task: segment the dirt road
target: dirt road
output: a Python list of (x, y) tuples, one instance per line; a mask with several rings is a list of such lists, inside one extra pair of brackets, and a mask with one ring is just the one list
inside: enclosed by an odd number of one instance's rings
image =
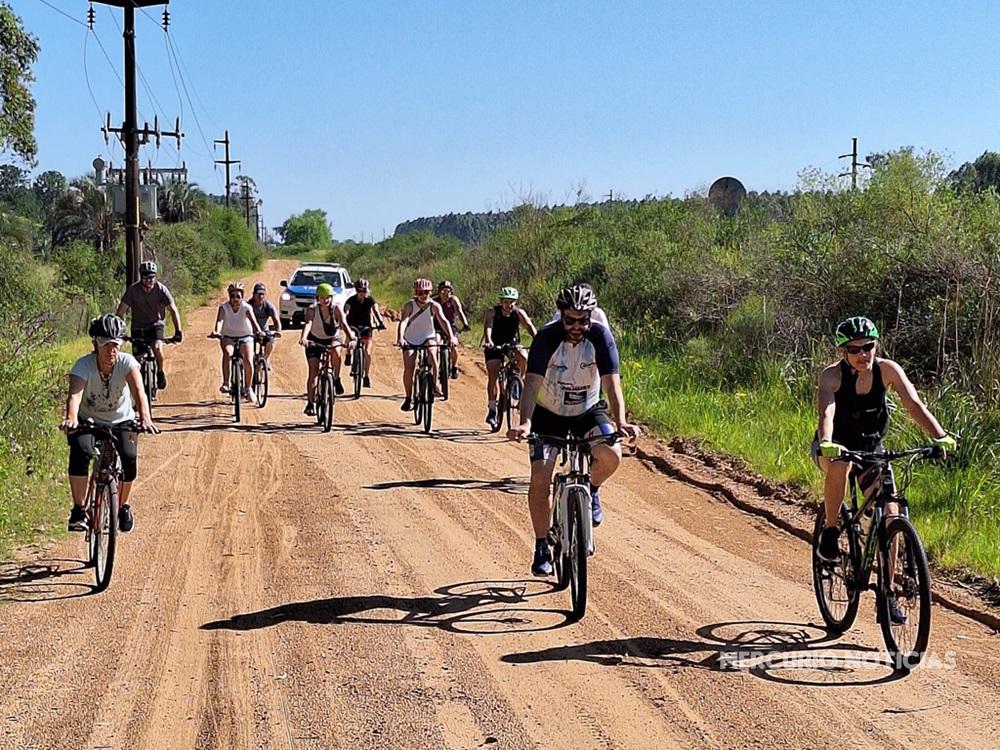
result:
[[(330, 435), (302, 415), (305, 361), (293, 334), (276, 347), (273, 398), (263, 411), (250, 407), (237, 427), (219, 393), (219, 346), (205, 338), (216, 313), (207, 307), (191, 314), (184, 344), (169, 351), (169, 385), (155, 408), (163, 435), (142, 438), (134, 533), (122, 539), (114, 581), (106, 593), (90, 596), (91, 570), (80, 570), (83, 540), (76, 536), (0, 570), (0, 748), (690, 748), (1000, 748), (1000, 639), (982, 626), (936, 607), (929, 667), (902, 678), (886, 666), (870, 595), (852, 634), (833, 640), (821, 629), (809, 579), (809, 550), (799, 540), (630, 458), (604, 491), (606, 513), (592, 561), (590, 606), (583, 622), (567, 624), (568, 595), (529, 575), (531, 540), (525, 500), (526, 451), (485, 432), (483, 374), (466, 355), (464, 375), (435, 412), (435, 433), (425, 437), (400, 410), (400, 366), (388, 332), (378, 339), (372, 390), (359, 401), (339, 400)], [(294, 264), (272, 261), (264, 275), (272, 291)]]

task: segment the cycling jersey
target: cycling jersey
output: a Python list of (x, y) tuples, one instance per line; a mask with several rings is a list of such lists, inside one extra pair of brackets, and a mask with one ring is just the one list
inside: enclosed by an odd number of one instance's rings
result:
[(868, 393), (861, 395), (856, 391), (858, 373), (844, 361), (840, 362), (841, 382), (834, 396), (835, 403), (833, 441), (851, 450), (873, 450), (880, 444), (888, 429), (889, 415), (886, 400), (886, 390), (877, 358), (872, 369), (872, 386)]
[(259, 307), (255, 302), (251, 301), (250, 304), (257, 321), (261, 328), (266, 331), (269, 330), (271, 318), (278, 319), (278, 314), (276, 308), (269, 300), (265, 300)]
[(527, 373), (543, 376), (544, 381), (539, 391), (537, 403), (554, 414), (564, 416), (576, 416), (586, 412), (600, 401), (601, 376), (619, 373), (619, 357), (616, 344), (609, 330), (600, 324), (592, 324), (578, 344), (574, 345), (567, 341), (565, 331), (561, 324), (550, 323), (541, 329), (533, 341), (529, 351)]
[(137, 282), (128, 287), (121, 300), (121, 304), (128, 306), (131, 310), (131, 323), (133, 331), (164, 324), (166, 309), (175, 302), (168, 288), (157, 280), (148, 292), (143, 286), (141, 282)]
[(516, 307), (513, 308), (509, 316), (503, 316), (502, 306), (498, 305), (493, 308), (494, 313), (491, 332), (491, 340), (497, 346), (520, 342), (520, 316)]
[(375, 302), (374, 298), (369, 294), (363, 299), (358, 298), (356, 294), (348, 298), (344, 305), (344, 309), (348, 325), (355, 327), (366, 328), (373, 328), (372, 313), (374, 308)]

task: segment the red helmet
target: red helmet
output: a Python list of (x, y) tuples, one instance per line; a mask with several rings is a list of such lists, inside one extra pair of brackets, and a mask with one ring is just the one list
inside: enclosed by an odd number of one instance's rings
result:
[(433, 284), (431, 280), (426, 278), (418, 278), (414, 281), (413, 288), (415, 292), (428, 291), (433, 291)]

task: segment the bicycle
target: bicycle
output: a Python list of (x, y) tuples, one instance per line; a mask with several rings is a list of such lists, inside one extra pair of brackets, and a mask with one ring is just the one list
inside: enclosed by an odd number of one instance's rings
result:
[[(80, 425), (76, 431), (88, 432), (94, 435), (98, 456), (91, 473), (84, 508), (86, 516), (86, 529), (85, 540), (88, 552), (88, 565), (94, 567), (96, 583), (95, 592), (102, 592), (109, 586), (114, 568), (118, 531), (119, 487), (122, 477), (121, 461), (116, 447), (112, 430), (89, 421)], [(133, 421), (117, 427), (136, 432), (140, 431), (139, 425)]]
[(594, 554), (593, 525), (590, 486), (591, 447), (600, 444), (613, 445), (618, 439), (618, 435), (600, 435), (588, 438), (560, 438), (530, 433), (526, 439), (532, 444), (540, 442), (560, 449), (560, 467), (568, 467), (566, 471), (553, 476), (551, 495), (553, 502), (552, 521), (548, 538), (553, 554), (553, 564), (557, 581), (556, 590), (569, 589), (573, 620), (580, 620), (586, 612), (588, 579), (587, 566), (588, 557)]
[(512, 429), (515, 425), (515, 414), (519, 406), (520, 397), (523, 390), (523, 382), (517, 360), (517, 345), (508, 343), (494, 348), (501, 352), (503, 357), (498, 376), (498, 388), (497, 421), (491, 431), (496, 432), (500, 430), (505, 416), (508, 429)]
[[(814, 590), (821, 615), (829, 629), (839, 634), (848, 630), (855, 622), (862, 591), (871, 590), (876, 594), (877, 615), (886, 648), (897, 670), (908, 671), (919, 664), (928, 645), (931, 622), (931, 599), (930, 576), (925, 552), (916, 529), (909, 520), (908, 502), (901, 489), (896, 491), (890, 464), (901, 459), (910, 459), (903, 474), (903, 488), (909, 484), (909, 471), (914, 461), (941, 458), (942, 452), (938, 446), (891, 452), (845, 451), (833, 461), (849, 461), (855, 464), (849, 476), (850, 507), (844, 502), (840, 507), (841, 555), (836, 562), (825, 562), (818, 554), (819, 540), (825, 525), (825, 513), (821, 506), (814, 530), (812, 564)], [(885, 508), (888, 503), (896, 503), (900, 509), (896, 515), (886, 515)], [(873, 566), (876, 573), (875, 584), (870, 583)]]
[(237, 338), (224, 336), (216, 333), (210, 333), (207, 338), (228, 339), (234, 343), (234, 350), (230, 360), (230, 395), (234, 411), (234, 421), (238, 423), (241, 419), (241, 409), (244, 390), (244, 376), (242, 351)]
[[(267, 360), (265, 356), (265, 347), (268, 342), (266, 338), (255, 338), (253, 357), (251, 389), (259, 408), (263, 408), (266, 404), (269, 392), (269, 369)], [(272, 340), (281, 335), (280, 331), (271, 331)]]
[[(152, 413), (152, 407), (158, 391), (157, 381), (159, 372), (153, 345), (157, 339), (141, 337), (125, 336), (124, 340), (132, 343), (133, 354), (140, 363), (140, 373), (143, 384), (143, 388)], [(175, 335), (172, 339), (161, 339), (166, 344), (178, 343)]]
[(414, 365), (412, 384), (412, 400), (414, 420), (415, 425), (423, 424), (424, 433), (429, 433), (431, 429), (433, 407), (435, 396), (435, 381), (429, 355), (430, 345), (426, 343), (418, 345), (410, 345), (406, 344), (401, 347), (404, 351), (417, 351), (417, 360)]
[(336, 343), (326, 345), (312, 342), (311, 346), (321, 349), (318, 373), (315, 388), (315, 403), (317, 423), (321, 426), (323, 432), (329, 432), (332, 427), (336, 398), (335, 379), (329, 353), (336, 347), (346, 347), (346, 344)]
[(352, 326), (352, 329), (355, 333), (357, 344), (353, 353), (351, 368), (351, 376), (353, 380), (353, 390), (355, 399), (359, 399), (361, 395), (367, 365), (368, 353), (365, 349), (362, 337), (371, 337), (373, 330), (385, 330), (385, 325), (380, 325), (376, 327), (366, 326)]

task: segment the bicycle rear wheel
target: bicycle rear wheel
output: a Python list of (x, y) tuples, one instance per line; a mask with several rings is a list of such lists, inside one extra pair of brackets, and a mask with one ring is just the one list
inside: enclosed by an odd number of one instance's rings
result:
[(589, 511), (589, 500), (581, 490), (571, 490), (568, 506), (569, 510), (568, 517), (570, 548), (568, 552), (570, 594), (573, 620), (579, 620), (584, 616), (587, 604), (587, 568), (588, 552), (585, 527), (582, 514)]
[(841, 558), (835, 563), (829, 563), (821, 559), (818, 553), (820, 537), (825, 525), (825, 512), (821, 506), (814, 528), (812, 556), (812, 572), (814, 591), (821, 615), (827, 627), (835, 633), (842, 633), (852, 626), (856, 618), (860, 600), (860, 591), (855, 581), (855, 564), (848, 536), (850, 527), (849, 515), (842, 505), (841, 512)]
[(94, 521), (95, 515), (94, 511), (96, 507), (96, 482), (92, 480), (88, 489), (88, 495), (86, 499), (85, 510), (87, 518), (87, 529), (86, 533), (87, 553), (87, 566), (92, 567), (96, 565), (97, 545), (97, 540), (94, 531), (96, 525)]
[(450, 364), (450, 349), (446, 346), (442, 345), (439, 349), (438, 376), (443, 400), (447, 400), (449, 396)]
[(435, 386), (433, 377), (429, 371), (423, 378), (424, 403), (423, 406), (423, 429), (425, 433), (429, 433), (431, 429)]
[(155, 401), (157, 390), (157, 370), (156, 359), (143, 359), (142, 373), (144, 384), (145, 394), (151, 410), (154, 399)]
[(262, 356), (255, 359), (254, 376), (254, 389), (255, 399), (259, 408), (263, 408), (267, 401), (269, 390), (268, 372), (266, 361)]
[(355, 399), (359, 399), (362, 393), (363, 379), (366, 363), (365, 359), (367, 355), (363, 345), (358, 345), (354, 353), (352, 370), (351, 373), (353, 379), (354, 393)]
[(116, 483), (113, 481), (107, 484), (98, 484), (95, 494), (94, 522), (93, 537), (96, 592), (104, 591), (110, 583), (114, 565), (117, 536), (118, 495)]
[[(929, 569), (925, 553), (917, 531), (906, 517), (895, 517), (888, 522), (879, 545), (879, 564), (878, 613), (885, 645), (895, 667), (902, 671), (909, 671), (919, 664), (928, 646), (931, 624), (931, 606), (932, 600)], [(895, 605), (897, 618), (893, 621), (890, 603)]]
[(321, 420), (322, 432), (329, 432), (332, 426), (334, 409), (335, 397), (334, 383), (332, 375), (327, 375), (322, 378), (321, 387), (322, 391), (321, 398), (321, 404), (318, 410), (318, 415)]

